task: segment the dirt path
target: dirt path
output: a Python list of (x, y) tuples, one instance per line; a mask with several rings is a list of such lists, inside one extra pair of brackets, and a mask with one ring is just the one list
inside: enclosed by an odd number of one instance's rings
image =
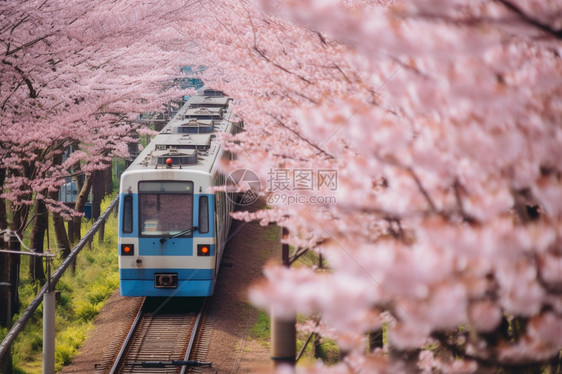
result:
[[(233, 221), (229, 239), (221, 265), (217, 286), (209, 307), (208, 328), (207, 333), (210, 338), (208, 350), (197, 359), (212, 362), (212, 367), (198, 369), (203, 373), (262, 373), (271, 371), (272, 365), (268, 348), (253, 339), (250, 332), (257, 320), (258, 311), (247, 302), (247, 290), (250, 284), (262, 276), (261, 268), (268, 259), (279, 254), (280, 248), (280, 237), (277, 227), (263, 227), (256, 223)], [(122, 298), (117, 290), (110, 298), (94, 322), (94, 329), (70, 365), (63, 368), (62, 373), (106, 373), (109, 369), (108, 364), (116, 353), (127, 331), (141, 298)], [(257, 210), (261, 205), (256, 202), (249, 210)]]

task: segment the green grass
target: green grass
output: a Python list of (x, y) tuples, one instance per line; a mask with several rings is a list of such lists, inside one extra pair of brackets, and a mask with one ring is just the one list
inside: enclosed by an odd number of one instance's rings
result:
[[(105, 224), (104, 242), (99, 243), (97, 233), (93, 239), (91, 249), (86, 245), (78, 255), (75, 274), (69, 267), (55, 287), (57, 294), (55, 360), (56, 370), (60, 371), (64, 365), (69, 364), (93, 327), (93, 320), (105, 303), (107, 299), (118, 287), (117, 230), (117, 220), (112, 213)], [(42, 304), (35, 313), (15, 342), (12, 349), (14, 373), (40, 374), (42, 369)], [(23, 311), (35, 296), (40, 287), (28, 278), (28, 263), (26, 258), (22, 258), (21, 270), (20, 274), (21, 280), (20, 290), (21, 310)], [(84, 219), (82, 223), (82, 236), (86, 233), (94, 222)], [(105, 199), (101, 206), (103, 212), (115, 196), (112, 196)], [(56, 246), (52, 226), (49, 237), (51, 249)], [(53, 270), (62, 263), (62, 259), (58, 258), (54, 261)], [(6, 331), (0, 331), (1, 336)]]
[(250, 334), (253, 339), (257, 341), (264, 346), (268, 348), (270, 347), (270, 337), (271, 333), (270, 326), (270, 318), (268, 314), (262, 310), (258, 310), (258, 314), (256, 323), (254, 325), (250, 330)]

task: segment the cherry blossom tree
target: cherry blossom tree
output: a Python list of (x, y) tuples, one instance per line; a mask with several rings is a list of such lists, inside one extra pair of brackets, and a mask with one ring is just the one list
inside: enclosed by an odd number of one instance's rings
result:
[[(298, 251), (306, 248), (323, 255), (330, 270), (302, 267), (288, 269), (274, 264), (265, 268), (265, 280), (250, 290), (253, 303), (291, 319), (297, 312), (320, 318), (299, 328), (333, 338), (345, 354), (341, 363), (328, 368), (319, 363), (303, 372), (460, 372), (559, 369), (562, 344), (562, 115), (562, 4), (552, 1), (501, 0), (497, 1), (354, 1), (290, 0), (252, 3), (226, 0), (209, 3), (204, 16), (184, 33), (197, 36), (198, 53), (190, 56), (191, 64), (206, 66), (205, 81), (237, 98), (236, 111), (243, 117), (246, 131), (223, 142), (240, 156), (228, 169), (249, 168), (262, 178), (263, 194), (272, 208), (260, 212), (236, 214), (236, 218), (281, 224), (291, 232), (284, 240)], [(319, 178), (311, 188), (297, 190), (294, 181), (305, 170), (317, 177), (322, 170), (337, 170), (337, 189), (319, 185)], [(385, 325), (388, 344), (365, 351), (366, 335)], [(278, 197), (294, 194), (306, 197), (293, 204)], [(310, 203), (330, 194), (337, 200), (329, 203)]]
[[(110, 166), (113, 157), (128, 155), (127, 144), (139, 127), (133, 122), (141, 112), (161, 109), (169, 99), (181, 97), (183, 91), (170, 88), (172, 79), (180, 75), (180, 69), (189, 51), (187, 39), (178, 30), (178, 25), (198, 16), (194, 1), (112, 1), (56, 0), (24, 2), (4, 1), (0, 3), (0, 146), (0, 231), (8, 229), (21, 237), (30, 220), (34, 202), (38, 202), (37, 219), (45, 216), (45, 208), (51, 211), (59, 229), (63, 218), (69, 219), (73, 213), (58, 200), (58, 190), (68, 176), (86, 176)], [(19, 257), (0, 254), (1, 280), (12, 284), (11, 289), (0, 287), (1, 324), (6, 327), (17, 308), (17, 294)], [(11, 249), (19, 250), (19, 242), (12, 237), (9, 244)], [(63, 153), (71, 147), (75, 151), (63, 159)], [(43, 231), (44, 222), (38, 225), (37, 233)], [(62, 250), (70, 250), (67, 239)], [(9, 298), (14, 309), (8, 311)], [(63, 228), (56, 233), (66, 236)]]

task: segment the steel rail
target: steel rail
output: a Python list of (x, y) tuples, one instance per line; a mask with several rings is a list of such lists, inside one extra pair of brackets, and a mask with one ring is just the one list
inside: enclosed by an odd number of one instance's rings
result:
[(133, 334), (137, 327), (142, 317), (144, 306), (145, 298), (142, 303), (136, 316), (126, 337), (121, 346), (121, 348), (117, 356), (114, 361), (114, 363), (110, 371), (110, 374), (114, 374), (119, 366), (124, 354)]
[[(165, 313), (157, 317), (158, 312), (152, 312), (146, 297), (140, 309), (125, 338), (118, 353), (114, 359), (111, 369), (110, 374), (125, 372), (167, 372), (173, 367), (181, 368), (181, 373), (186, 373), (186, 368), (196, 366), (210, 366), (211, 362), (201, 362), (189, 359), (200, 335), (201, 327), (203, 325), (206, 300), (205, 298), (197, 311), (167, 314)], [(177, 327), (185, 331), (185, 335), (174, 337), (176, 345), (167, 347), (156, 346), (156, 350), (152, 352), (155, 336), (167, 336), (162, 334), (167, 334), (171, 323), (182, 324)], [(187, 319), (181, 323), (180, 315)], [(160, 330), (164, 326), (168, 326), (164, 330)], [(151, 336), (148, 341), (144, 339)]]
[[(197, 316), (193, 327), (188, 346), (184, 357), (184, 361), (188, 361), (192, 351), (197, 335), (199, 331), (199, 327), (206, 305), (207, 299), (205, 299)], [(187, 365), (183, 365), (180, 374), (185, 374), (187, 369)], [(209, 365), (210, 367), (210, 362)]]

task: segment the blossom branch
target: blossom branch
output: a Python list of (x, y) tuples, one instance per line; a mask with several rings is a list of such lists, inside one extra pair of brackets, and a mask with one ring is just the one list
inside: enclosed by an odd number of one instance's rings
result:
[(269, 116), (274, 119), (279, 126), (286, 129), (292, 133), (300, 139), (314, 148), (319, 151), (319, 153), (323, 154), (328, 157), (332, 159), (336, 158), (332, 155), (328, 153), (312, 142), (306, 138), (301, 134), (295, 130), (289, 127), (282, 122), (277, 118), (271, 115)]
[(265, 53), (256, 46), (252, 48), (266, 61), (274, 66), (291, 75), (295, 76), (305, 82), (309, 84), (312, 84), (312, 82), (306, 78), (301, 75), (298, 74), (291, 71), (279, 64), (273, 61), (265, 55)]
[(520, 8), (516, 5), (506, 0), (496, 0), (507, 8), (519, 16), (527, 23), (551, 35), (558, 39), (562, 39), (562, 29), (556, 30), (550, 26), (539, 21), (533, 18), (527, 14)]
[(37, 98), (38, 95), (36, 90), (34, 89), (33, 84), (29, 77), (26, 76), (25, 72), (6, 59), (3, 59), (2, 62), (4, 64), (10, 66), (15, 70), (16, 70), (26, 84), (29, 90), (29, 97), (32, 99)]

